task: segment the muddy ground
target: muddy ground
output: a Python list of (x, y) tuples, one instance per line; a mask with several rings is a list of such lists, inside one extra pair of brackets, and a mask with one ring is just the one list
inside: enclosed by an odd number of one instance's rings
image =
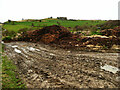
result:
[[(4, 43), (5, 47), (5, 55), (6, 55), (11, 59), (12, 59), (17, 66), (18, 66), (20, 75), (22, 77), (28, 88), (118, 88), (119, 86), (119, 80), (120, 78), (118, 74), (119, 74), (119, 69), (118, 71), (119, 65), (119, 60), (118, 60), (120, 56), (118, 53), (105, 53), (93, 52), (89, 52), (70, 50), (66, 50), (55, 47), (52, 47), (48, 45), (46, 45), (42, 43), (41, 44), (26, 42), (12, 42), (10, 43)], [(109, 70), (105, 70), (104, 67), (106, 65), (110, 65)], [(112, 68), (110, 67), (113, 66)]]

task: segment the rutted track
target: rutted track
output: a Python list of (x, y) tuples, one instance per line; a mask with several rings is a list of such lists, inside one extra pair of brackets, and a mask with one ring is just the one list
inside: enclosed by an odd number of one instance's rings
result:
[[(72, 87), (79, 88), (102, 88), (106, 87), (110, 88), (114, 88), (118, 87), (118, 84), (119, 82), (117, 78), (118, 76), (118, 72), (114, 73), (101, 69), (101, 66), (104, 66), (105, 64), (113, 66), (118, 67), (118, 56), (120, 56), (116, 53), (103, 53), (105, 54), (99, 53), (92, 53), (76, 51), (77, 52), (71, 51), (67, 51), (62, 49), (58, 49), (51, 47), (48, 45), (32, 43), (24, 42), (12, 42), (10, 43), (5, 43), (5, 52), (7, 56), (13, 60), (18, 67), (20, 71), (20, 73), (24, 80), (28, 88), (58, 88), (56, 87), (62, 88), (62, 87), (66, 88), (70, 87), (71, 89)], [(107, 55), (110, 57), (109, 58), (105, 56), (103, 55)], [(16, 48), (16, 52), (15, 50)]]

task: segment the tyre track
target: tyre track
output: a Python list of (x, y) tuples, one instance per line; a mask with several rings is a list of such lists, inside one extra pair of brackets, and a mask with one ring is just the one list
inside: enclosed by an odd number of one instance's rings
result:
[[(106, 85), (108, 87), (114, 87), (114, 88), (118, 86), (118, 82), (114, 79), (117, 75), (101, 70), (100, 71), (100, 66), (105, 64), (104, 63), (103, 60), (99, 59), (100, 58), (95, 58), (83, 55), (82, 54), (79, 56), (70, 53), (70, 54), (68, 53), (64, 55), (64, 54), (59, 52), (59, 55), (56, 51), (56, 53), (49, 49), (48, 50), (44, 49), (40, 49), (40, 51), (35, 51), (27, 50), (27, 48), (23, 48), (28, 52), (25, 52), (19, 44), (16, 44), (19, 46), (16, 48), (22, 51), (22, 54), (18, 54), (14, 52), (12, 48), (6, 45), (6, 52), (7, 52), (9, 57), (10, 57), (15, 61), (19, 61), (17, 62), (18, 67), (22, 70), (22, 73), (26, 75), (25, 78), (29, 78), (26, 76), (29, 76), (28, 71), (29, 69), (34, 71), (33, 75), (34, 74), (39, 75), (38, 79), (42, 77), (45, 79), (41, 82), (43, 83), (38, 82), (36, 78), (34, 78), (38, 76), (31, 77), (35, 80), (33, 81), (37, 83), (37, 85), (35, 85), (33, 83), (32, 87), (39, 87), (40, 84), (40, 87), (51, 87), (51, 85), (53, 85), (52, 87), (56, 87), (54, 86), (58, 84), (53, 84), (53, 82), (48, 82), (53, 79), (56, 79), (61, 84), (57, 86), (63, 87), (61, 86), (68, 87), (75, 87), (79, 88), (92, 87), (106, 87), (103, 85)], [(90, 83), (97, 83), (92, 86), (91, 86)], [(31, 80), (26, 79), (26, 81), (28, 81), (29, 82)], [(40, 73), (41, 71), (45, 73), (44, 74)], [(100, 86), (96, 85), (98, 84), (102, 85)], [(46, 75), (50, 78), (45, 77)], [(40, 77), (40, 74), (41, 75), (43, 76)], [(13, 56), (9, 55), (12, 54)], [(17, 43), (12, 43), (15, 44)], [(14, 58), (12, 57), (15, 56)], [(12, 45), (11, 43), (10, 45)], [(27, 45), (26, 47), (28, 47)], [(33, 82), (32, 80), (31, 82)], [(44, 85), (45, 84), (47, 85)]]

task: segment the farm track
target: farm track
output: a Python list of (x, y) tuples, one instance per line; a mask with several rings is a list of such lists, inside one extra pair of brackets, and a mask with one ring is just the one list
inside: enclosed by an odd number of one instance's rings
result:
[[(118, 86), (119, 80), (117, 80), (118, 74), (118, 72), (116, 73), (109, 72), (102, 69), (100, 67), (105, 65), (105, 64), (113, 66), (118, 67), (118, 60), (119, 54), (117, 53), (105, 53), (89, 52), (75, 51), (59, 49), (54, 47), (51, 47), (48, 45), (34, 43), (22, 42), (12, 42), (10, 43), (4, 43), (5, 45), (5, 53), (8, 57), (14, 61), (14, 62), (18, 67), (20, 71), (19, 72), (21, 76), (26, 84), (28, 88), (116, 88), (120, 86)], [(14, 50), (16, 49), (17, 51)]]

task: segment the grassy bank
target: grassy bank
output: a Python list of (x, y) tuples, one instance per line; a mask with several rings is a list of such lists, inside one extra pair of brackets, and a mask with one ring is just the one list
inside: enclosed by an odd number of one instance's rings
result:
[(9, 59), (5, 56), (6, 57), (2, 57), (2, 88), (25, 88), (25, 84), (23, 84), (23, 81), (19, 78), (17, 72), (16, 74), (17, 68), (12, 62), (13, 61), (7, 60)]

